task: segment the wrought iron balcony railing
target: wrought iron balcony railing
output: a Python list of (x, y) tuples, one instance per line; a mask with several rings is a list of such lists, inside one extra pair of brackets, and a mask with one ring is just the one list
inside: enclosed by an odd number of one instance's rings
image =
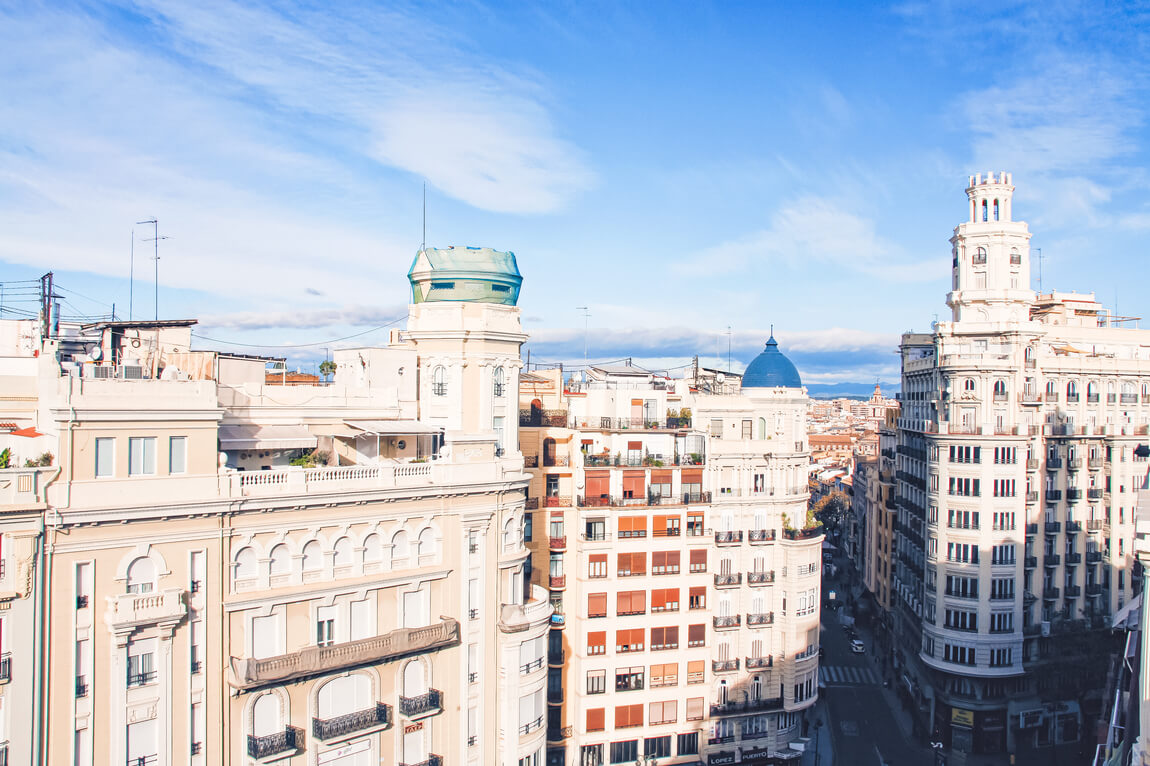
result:
[(378, 703), (372, 707), (350, 713), (329, 719), (312, 718), (312, 735), (318, 739), (323, 740), (333, 739), (348, 734), (382, 725), (392, 724), (391, 707), (383, 703)]

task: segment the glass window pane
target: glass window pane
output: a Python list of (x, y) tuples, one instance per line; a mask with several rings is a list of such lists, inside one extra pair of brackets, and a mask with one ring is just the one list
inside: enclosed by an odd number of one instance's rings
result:
[(186, 472), (186, 436), (170, 437), (169, 464), (169, 472), (174, 474)]

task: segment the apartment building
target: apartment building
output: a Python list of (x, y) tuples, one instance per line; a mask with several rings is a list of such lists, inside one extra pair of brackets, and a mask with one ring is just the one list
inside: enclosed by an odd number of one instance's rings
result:
[[(193, 350), (192, 321), (114, 322), (72, 327), (33, 322), (10, 323), (0, 334), (0, 408), (29, 439), (16, 458), (51, 452), (51, 468), (0, 470), (1, 597), (0, 634), (10, 658), (8, 683), (0, 686), (0, 716), (15, 762), (145, 766), (231, 764), (490, 764), (536, 766), (544, 755), (545, 641), (552, 614), (545, 589), (527, 583), (528, 553), (522, 538), (526, 476), (518, 450), (516, 381), (523, 335), (516, 301), (521, 282), (514, 256), (484, 248), (420, 250), (409, 274), (413, 296), (405, 329), (393, 331), (386, 347), (338, 350), (332, 385), (268, 385), (263, 359)], [(16, 451), (14, 436), (0, 442)]]
[(536, 580), (550, 589), (554, 613), (548, 653), (548, 763), (592, 765), (656, 758), (659, 763), (754, 763), (796, 757), (804, 745), (801, 718), (817, 697), (821, 530), (807, 525), (806, 395), (798, 375), (772, 338), (736, 387), (726, 379), (669, 379), (629, 365), (597, 366), (567, 381), (557, 369), (526, 374), (521, 389), (521, 446), (532, 478), (527, 505)]
[(899, 688), (920, 718), (920, 726), (956, 751), (1015, 752), (1078, 740), (1096, 712), (1098, 679), (1105, 676), (1109, 618), (1135, 597), (1133, 557), (1135, 490), (1144, 484), (1147, 465), (1133, 450), (1146, 441), (1150, 412), (1150, 334), (1111, 314), (1090, 295), (1071, 293), (1036, 294), (1030, 287), (1029, 227), (1013, 218), (1011, 174), (972, 175), (967, 190), (967, 216), (952, 235), (951, 321), (937, 322), (930, 332), (902, 336), (902, 403), (896, 459), (897, 559), (894, 576), (899, 642), (892, 657), (900, 669)]

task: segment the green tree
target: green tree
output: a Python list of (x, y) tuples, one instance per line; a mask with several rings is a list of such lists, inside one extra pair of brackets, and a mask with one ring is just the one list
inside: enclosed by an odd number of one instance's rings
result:
[(812, 508), (815, 518), (824, 525), (827, 529), (832, 531), (841, 529), (845, 526), (850, 509), (850, 498), (842, 492), (835, 491), (817, 501)]
[(319, 372), (324, 377), (325, 381), (335, 373), (336, 369), (336, 365), (334, 361), (329, 360), (325, 360), (319, 364)]

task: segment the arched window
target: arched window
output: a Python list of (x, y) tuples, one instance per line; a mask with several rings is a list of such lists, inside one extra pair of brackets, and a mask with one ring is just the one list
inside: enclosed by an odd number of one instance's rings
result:
[(423, 664), (416, 659), (407, 663), (403, 668), (402, 681), (402, 696), (410, 698), (414, 698), (426, 693), (428, 689), (425, 671)]
[(379, 535), (372, 533), (367, 536), (364, 540), (364, 561), (373, 563), (383, 561), (383, 556), (382, 541)]
[(1087, 402), (1099, 402), (1099, 390), (1096, 382), (1090, 381), (1087, 386)]
[(973, 265), (985, 265), (987, 262), (987, 250), (983, 247), (978, 247), (972, 261)]
[(964, 391), (972, 393), (974, 392), (976, 387), (974, 379), (968, 378), (964, 380)]
[(503, 367), (498, 367), (494, 369), (493, 380), (493, 395), (497, 398), (503, 397), (505, 393), (505, 376)]
[(1046, 385), (1046, 394), (1051, 395), (1056, 394), (1056, 383), (1053, 381), (1048, 381)]
[(280, 575), (290, 573), (291, 563), (289, 552), (287, 546), (283, 544), (279, 544), (274, 546), (270, 553), (270, 571), (272, 575)]
[(257, 697), (253, 703), (252, 709), (253, 713), (253, 722), (252, 735), (256, 737), (264, 737), (282, 733), (283, 729), (279, 697), (274, 693), (266, 693)]
[(314, 540), (308, 542), (303, 549), (303, 571), (317, 571), (322, 569), (323, 565), (323, 559), (322, 550), (319, 542)]
[(147, 557), (141, 557), (134, 560), (129, 566), (127, 572), (127, 593), (149, 593), (154, 591), (156, 578), (155, 567), (151, 559)]
[(762, 699), (762, 694), (763, 688), (762, 677), (759, 675), (755, 675), (752, 680), (750, 696), (752, 701), (758, 701)]
[(728, 682), (724, 679), (720, 681), (718, 689), (718, 698), (717, 700), (718, 704), (723, 705), (727, 703), (729, 699), (729, 691)]
[(392, 539), (392, 544), (391, 563), (393, 567), (406, 565), (410, 554), (408, 537), (405, 531), (401, 530), (396, 532)]
[(418, 538), (418, 555), (422, 563), (436, 557), (438, 549), (435, 533), (433, 529), (429, 527), (421, 531)]
[(1069, 381), (1066, 390), (1068, 402), (1070, 399), (1077, 400), (1078, 393), (1076, 381)]
[(373, 707), (370, 680), (364, 674), (355, 673), (350, 675), (332, 679), (321, 687), (318, 694), (318, 719), (329, 720)]
[(982, 209), (982, 221), (987, 223), (988, 219), (988, 205), (986, 200), (983, 200), (981, 205)]
[(246, 547), (237, 552), (235, 559), (235, 579), (239, 580), (255, 578), (258, 574), (258, 560), (255, 551), (250, 547)]
[(767, 428), (766, 419), (761, 417), (758, 420), (758, 437), (760, 440), (764, 440), (768, 437), (766, 432)]
[(338, 539), (334, 545), (334, 564), (336, 567), (345, 566), (349, 566), (353, 564), (353, 547), (350, 539), (345, 536)]
[(999, 218), (999, 202), (997, 198), (993, 202), (993, 220), (998, 222)]
[(993, 392), (995, 400), (1005, 400), (1007, 394), (1005, 381), (1001, 380), (996, 380), (994, 384)]
[(1012, 248), (1010, 252), (1009, 258), (1009, 262), (1011, 266), (1021, 266), (1021, 255), (1017, 248)]
[(447, 392), (446, 369), (441, 365), (434, 367), (433, 374), (432, 393), (436, 396), (445, 396)]

